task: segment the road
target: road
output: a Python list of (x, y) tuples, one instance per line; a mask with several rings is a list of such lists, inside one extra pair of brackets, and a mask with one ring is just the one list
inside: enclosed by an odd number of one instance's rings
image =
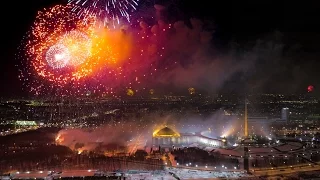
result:
[(310, 164), (302, 164), (304, 165), (300, 165), (288, 166), (275, 168), (271, 168), (253, 169), (249, 171), (256, 176), (267, 176), (265, 175), (272, 176), (279, 175), (296, 173), (298, 172), (302, 172), (315, 171), (320, 170), (320, 165)]

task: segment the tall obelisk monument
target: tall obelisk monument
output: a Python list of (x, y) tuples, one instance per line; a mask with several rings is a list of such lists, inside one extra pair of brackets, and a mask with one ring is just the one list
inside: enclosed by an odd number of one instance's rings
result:
[(246, 139), (248, 136), (248, 114), (247, 110), (248, 112), (247, 107), (247, 99), (245, 99), (245, 105), (244, 120), (244, 135)]

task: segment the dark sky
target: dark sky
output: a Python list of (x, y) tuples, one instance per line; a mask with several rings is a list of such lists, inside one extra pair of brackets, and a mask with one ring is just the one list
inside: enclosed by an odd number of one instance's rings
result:
[[(173, 11), (181, 11), (185, 18), (192, 17), (197, 17), (205, 20), (214, 22), (215, 30), (213, 42), (217, 49), (217, 51), (226, 52), (234, 48), (239, 52), (251, 52), (259, 53), (259, 58), (254, 64), (254, 69), (240, 75), (240, 79), (232, 78), (226, 82), (225, 88), (232, 91), (238, 86), (238, 82), (245, 83), (251, 89), (255, 89), (256, 92), (304, 92), (308, 84), (313, 84), (317, 90), (320, 85), (319, 78), (320, 56), (320, 4), (317, 0), (311, 1), (287, 1), (279, 0), (275, 1), (271, 0), (245, 0), (241, 1), (237, 0), (207, 1), (173, 0), (165, 2), (161, 0), (155, 0), (155, 2), (167, 4), (173, 4)], [(30, 26), (38, 10), (63, 1), (61, 0), (30, 0), (26, 1), (6, 1), (6, 5), (1, 12), (2, 47), (0, 71), (0, 82), (2, 85), (0, 89), (0, 96), (22, 95), (21, 84), (17, 77), (18, 71), (15, 65), (20, 63), (14, 57), (14, 55), (21, 39)], [(281, 45), (281, 52), (271, 52), (272, 56), (267, 58), (263, 57), (264, 53), (270, 56), (270, 51), (260, 51), (255, 49), (270, 48), (267, 44)]]

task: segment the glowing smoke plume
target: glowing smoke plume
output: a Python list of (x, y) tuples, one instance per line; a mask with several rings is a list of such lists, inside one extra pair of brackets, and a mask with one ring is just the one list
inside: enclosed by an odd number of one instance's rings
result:
[(172, 113), (165, 116), (155, 113), (149, 114), (141, 119), (130, 119), (127, 123), (122, 121), (116, 121), (111, 124), (102, 126), (97, 128), (87, 129), (70, 129), (60, 130), (55, 141), (61, 145), (68, 146), (71, 150), (93, 151), (100, 146), (106, 146), (115, 144), (119, 147), (121, 146), (126, 147), (128, 153), (132, 153), (139, 149), (145, 149), (146, 146), (150, 146), (153, 132), (167, 126), (181, 133), (198, 133), (210, 130), (211, 131), (208, 135), (215, 138), (219, 137), (229, 130), (231, 135), (233, 133), (241, 132), (241, 120), (234, 116), (225, 116), (223, 111), (217, 111), (217, 112), (207, 117), (205, 117), (191, 113), (187, 113), (183, 115), (176, 113)]

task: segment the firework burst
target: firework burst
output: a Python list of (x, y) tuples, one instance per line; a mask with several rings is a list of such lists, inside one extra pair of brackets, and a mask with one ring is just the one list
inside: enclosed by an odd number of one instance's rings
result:
[[(90, 56), (95, 55), (91, 52), (93, 44), (92, 39), (97, 39), (94, 32), (93, 21), (89, 23), (85, 24), (75, 14), (70, 13), (73, 6), (69, 5), (65, 6), (61, 5), (57, 5), (57, 6), (39, 11), (35, 21), (31, 28), (30, 32), (28, 32), (20, 48), (23, 55), (19, 58), (23, 59), (20, 78), (30, 90), (37, 94), (41, 94), (42, 91), (49, 91), (45, 88), (61, 87), (67, 85), (77, 87), (79, 80), (87, 76), (93, 70), (89, 69), (82, 69), (85, 62)], [(86, 68), (93, 68), (90, 66), (86, 66)]]
[(164, 45), (163, 41), (169, 32), (171, 25), (167, 26), (158, 25), (152, 26), (145, 23), (141, 22), (139, 27), (130, 26), (117, 29), (111, 28), (100, 28), (96, 23), (96, 17), (92, 16), (84, 21), (77, 14), (72, 11), (75, 7), (72, 3), (67, 5), (58, 5), (39, 12), (31, 29), (23, 41), (20, 59), (22, 62), (20, 77), (26, 88), (34, 94), (41, 95), (51, 94), (54, 95), (81, 95), (85, 96), (92, 95), (113, 95), (123, 91), (124, 96), (127, 89), (131, 89), (134, 95), (138, 95), (144, 89), (149, 89), (147, 86), (150, 77), (154, 77), (159, 67), (163, 66), (158, 63), (163, 59)]
[(84, 33), (76, 30), (72, 30), (64, 34), (61, 38), (58, 43), (63, 45), (66, 46), (72, 57), (70, 60), (69, 65), (75, 66), (79, 66), (85, 62), (87, 58), (91, 56), (92, 42), (90, 38)]
[(130, 19), (130, 12), (131, 12), (137, 9), (138, 3), (139, 0), (68, 0), (68, 3), (76, 6), (73, 9), (74, 12), (77, 12), (77, 15), (85, 19), (89, 16), (94, 16), (104, 23), (105, 25), (109, 25), (110, 24), (113, 26), (120, 23), (120, 19), (125, 18), (129, 23)]
[(115, 87), (126, 84), (130, 84), (130, 81), (134, 81), (130, 74), (134, 70), (135, 66), (131, 66), (127, 63), (130, 58), (132, 42), (131, 34), (127, 33), (122, 29), (97, 28), (94, 17), (85, 23), (76, 14), (71, 11), (74, 7), (70, 4), (65, 6), (59, 5), (44, 10), (39, 12), (34, 23), (20, 47), (20, 53), (18, 57), (22, 62), (19, 79), (23, 82), (25, 87), (34, 94), (41, 95), (49, 94), (62, 95), (81, 95), (102, 93), (113, 94)]
[(46, 59), (49, 66), (53, 68), (61, 68), (65, 67), (68, 63), (70, 59), (70, 54), (68, 48), (62, 44), (58, 44), (51, 46), (48, 50), (46, 54)]

